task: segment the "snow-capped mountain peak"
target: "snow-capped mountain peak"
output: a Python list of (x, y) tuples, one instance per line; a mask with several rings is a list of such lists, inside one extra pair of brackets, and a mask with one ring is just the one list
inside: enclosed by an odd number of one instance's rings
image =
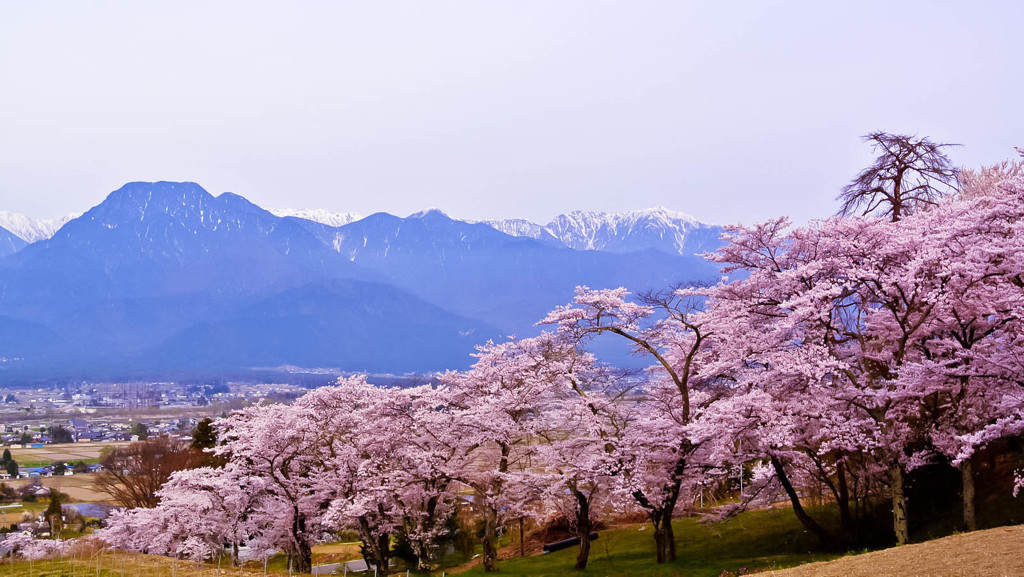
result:
[(445, 217), (446, 218), (450, 218), (445, 212), (440, 209), (436, 207), (431, 207), (411, 214), (408, 218), (417, 218), (421, 219), (432, 215)]
[(527, 220), (517, 219), (481, 221), (509, 235), (556, 241), (565, 246), (578, 250), (602, 250), (612, 252), (628, 252), (653, 248), (665, 252), (683, 255), (690, 255), (710, 249), (718, 240), (718, 228), (700, 221), (691, 215), (661, 207), (620, 212), (575, 211), (557, 216), (549, 223), (543, 226)]
[(363, 219), (362, 215), (352, 212), (335, 212), (323, 209), (301, 209), (279, 208), (267, 210), (278, 217), (293, 217), (308, 220), (333, 227), (338, 227)]
[(472, 223), (478, 222), (486, 224), (499, 231), (512, 236), (539, 239), (548, 236), (544, 226), (525, 219), (507, 219), (503, 220), (494, 220), (468, 221)]
[(51, 238), (64, 224), (80, 216), (82, 213), (71, 213), (60, 217), (49, 219), (34, 219), (21, 214), (4, 211), (0, 211), (0, 227), (9, 231), (28, 243), (31, 243)]
[(647, 218), (656, 219), (661, 219), (667, 222), (685, 222), (695, 226), (705, 224), (694, 217), (684, 212), (671, 210), (662, 206), (657, 207), (619, 213), (610, 213), (613, 215), (617, 215), (624, 218), (635, 219)]

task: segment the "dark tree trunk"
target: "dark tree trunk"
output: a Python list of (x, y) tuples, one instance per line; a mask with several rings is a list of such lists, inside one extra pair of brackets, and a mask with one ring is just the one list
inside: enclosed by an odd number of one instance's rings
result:
[(498, 550), (497, 543), (498, 539), (497, 530), (497, 512), (490, 507), (487, 507), (484, 512), (485, 526), (483, 540), (483, 564), (485, 572), (494, 572), (498, 570)]
[(971, 461), (969, 458), (962, 461), (959, 466), (962, 482), (962, 491), (963, 511), (964, 525), (967, 531), (975, 531), (977, 527), (975, 508), (975, 484)]
[(640, 491), (635, 491), (632, 495), (637, 502), (646, 510), (654, 528), (654, 536), (656, 548), (657, 562), (661, 563), (672, 562), (676, 560), (674, 533), (671, 522), (682, 482), (678, 478), (669, 488), (668, 494), (657, 507)]
[(579, 547), (575, 565), (575, 570), (584, 570), (588, 562), (591, 545), (590, 534), (592, 530), (592, 526), (590, 514), (590, 499), (588, 495), (578, 490), (572, 490), (577, 503), (576, 512), (576, 534), (579, 539)]
[(390, 534), (386, 533), (382, 535), (374, 536), (369, 520), (365, 517), (359, 517), (359, 532), (363, 542), (361, 549), (363, 556), (367, 563), (378, 568), (378, 575), (387, 575), (390, 561)]
[(833, 540), (826, 530), (822, 527), (803, 509), (798, 496), (785, 471), (783, 464), (779, 458), (773, 455), (770, 460), (780, 482), (791, 501), (792, 507), (795, 514), (802, 524), (809, 530), (817, 536), (823, 547), (830, 550), (835, 549)]
[(837, 464), (837, 475), (838, 495), (837, 502), (840, 514), (841, 531), (842, 531), (845, 548), (850, 549), (856, 544), (857, 536), (855, 521), (850, 509), (850, 494), (846, 474), (846, 468), (844, 462), (840, 461)]
[(650, 517), (654, 526), (654, 537), (656, 546), (657, 560), (659, 564), (664, 563), (676, 561), (676, 552), (674, 536), (674, 531), (672, 525), (672, 510), (663, 509), (659, 511), (650, 513)]
[(893, 517), (894, 529), (897, 545), (904, 545), (909, 542), (909, 538), (907, 508), (907, 502), (904, 487), (903, 471), (899, 464), (891, 466), (889, 473), (892, 497)]
[(310, 545), (304, 541), (301, 541), (296, 544), (296, 550), (293, 557), (294, 565), (293, 565), (295, 572), (302, 573), (312, 573), (312, 554)]
[[(487, 504), (484, 511), (484, 519), (485, 523), (483, 539), (483, 565), (486, 572), (494, 572), (498, 570), (498, 510)], [(498, 473), (504, 473), (508, 472), (511, 447), (505, 443), (498, 443), (500, 450), (500, 458), (498, 462)], [(491, 488), (495, 495), (501, 495), (503, 484), (499, 478)], [(481, 496), (488, 492), (476, 486), (476, 489)]]
[(390, 564), (390, 533), (386, 533), (378, 537), (376, 547), (378, 554), (379, 564), (377, 565), (378, 569), (378, 575), (385, 576), (389, 574)]
[(293, 520), (292, 535), (295, 546), (295, 571), (302, 573), (310, 573), (312, 570), (312, 556), (311, 547), (306, 537), (306, 529), (305, 516), (299, 510), (297, 504), (293, 508)]

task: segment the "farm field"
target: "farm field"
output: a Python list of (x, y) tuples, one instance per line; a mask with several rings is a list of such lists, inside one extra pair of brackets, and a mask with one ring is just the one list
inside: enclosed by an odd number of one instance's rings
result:
[[(82, 502), (92, 502), (107, 503), (111, 502), (109, 495), (96, 489), (94, 484), (95, 474), (90, 473), (67, 476), (41, 477), (40, 482), (45, 486), (53, 490), (57, 490), (67, 494), (75, 501)], [(29, 478), (5, 482), (16, 489), (33, 482)]]
[[(98, 461), (101, 451), (105, 448), (127, 446), (129, 442), (118, 442), (116, 443), (75, 443), (47, 445), (41, 448), (23, 448), (19, 446), (10, 447), (11, 454), (21, 467), (45, 466), (57, 461), (94, 463)], [(40, 477), (40, 481), (44, 486), (68, 494), (74, 501), (89, 502), (109, 502), (109, 495), (95, 489), (94, 484), (95, 474), (88, 473), (68, 476)], [(17, 489), (33, 482), (28, 479), (7, 481), (8, 485)], [(2, 515), (0, 519), (6, 519), (8, 515)]]
[(45, 502), (38, 502), (34, 503), (16, 503), (3, 506), (0, 510), (0, 526), (5, 527), (9, 526), (14, 523), (18, 523), (22, 521), (23, 513), (27, 512), (37, 514), (45, 510), (48, 504)]
[(99, 457), (101, 451), (107, 447), (116, 447), (129, 445), (129, 442), (106, 442), (102, 443), (67, 443), (47, 445), (41, 448), (13, 446), (9, 448), (13, 457), (22, 467), (43, 464), (48, 464), (59, 460), (75, 462), (80, 461), (96, 461)]

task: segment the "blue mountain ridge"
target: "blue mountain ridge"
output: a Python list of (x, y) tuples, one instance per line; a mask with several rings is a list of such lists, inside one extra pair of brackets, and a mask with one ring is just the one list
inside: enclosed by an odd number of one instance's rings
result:
[(0, 227), (0, 258), (16, 253), (27, 245), (27, 243), (16, 235), (5, 228)]
[(195, 183), (129, 183), (80, 217), (67, 223), (53, 238), (34, 243), (0, 259), (0, 380), (42, 378), (116, 371), (127, 374), (165, 370), (231, 370), (282, 365), (333, 367), (354, 371), (421, 372), (469, 366), (474, 345), (512, 333), (536, 334), (535, 322), (556, 305), (571, 301), (575, 285), (655, 290), (681, 281), (718, 279), (716, 267), (702, 259), (649, 250), (626, 253), (575, 250), (528, 238), (509, 236), (485, 224), (465, 223), (433, 210), (402, 219), (382, 212), (338, 228), (292, 217), (278, 217), (232, 193), (213, 196)]

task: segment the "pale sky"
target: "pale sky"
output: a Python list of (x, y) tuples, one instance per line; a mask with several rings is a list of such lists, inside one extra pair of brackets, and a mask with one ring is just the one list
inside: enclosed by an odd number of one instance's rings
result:
[(1024, 143), (1024, 2), (923, 1), (919, 2), (600, 2), (595, 0), (523, 2), (247, 2), (5, 2), (0, 5), (0, 208), (39, 218), (88, 209), (125, 182), (139, 180), (190, 180), (215, 193), (234, 191), (263, 206), (406, 214), (434, 205), (459, 218), (523, 217), (541, 222), (574, 209), (615, 211), (661, 205), (716, 223), (755, 221), (787, 213), (799, 222), (835, 212), (835, 192), (872, 158), (858, 136), (873, 130), (916, 134), (964, 145), (950, 153), (955, 163), (971, 166), (1007, 159)]

